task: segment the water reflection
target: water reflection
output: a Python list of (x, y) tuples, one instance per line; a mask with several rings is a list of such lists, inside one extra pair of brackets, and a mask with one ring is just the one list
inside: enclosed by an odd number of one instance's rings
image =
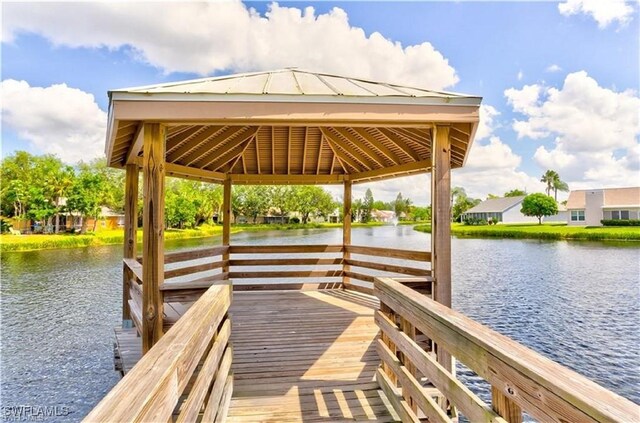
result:
[[(635, 401), (640, 403), (640, 380), (637, 324), (640, 316), (640, 249), (637, 244), (608, 245), (600, 243), (552, 242), (532, 240), (454, 239), (452, 243), (453, 255), (454, 307), (468, 315)], [(71, 409), (71, 420), (80, 420), (118, 380), (113, 368), (112, 345), (112, 328), (119, 324), (121, 311), (121, 245), (89, 248), (4, 254), (1, 260), (1, 306), (2, 328), (1, 337), (2, 405), (65, 406)], [(392, 248), (429, 250), (430, 236), (405, 226), (371, 228), (353, 228), (353, 243)], [(338, 244), (343, 237), (340, 229), (240, 233), (232, 235), (232, 242), (240, 244)], [(167, 251), (219, 245), (218, 238), (167, 242)], [(473, 385), (478, 382), (464, 372), (460, 376)]]

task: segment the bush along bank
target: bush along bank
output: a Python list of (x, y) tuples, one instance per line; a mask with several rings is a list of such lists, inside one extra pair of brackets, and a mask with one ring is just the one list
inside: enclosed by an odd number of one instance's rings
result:
[[(607, 240), (640, 241), (640, 228), (636, 227), (584, 227), (548, 224), (539, 225), (533, 224), (528, 224), (510, 225), (506, 224), (487, 226), (473, 226), (454, 224), (451, 231), (454, 236), (465, 237), (516, 238), (545, 239), (565, 240), (591, 240), (598, 241)], [(430, 232), (431, 229), (429, 225), (418, 225), (413, 228), (422, 232)]]

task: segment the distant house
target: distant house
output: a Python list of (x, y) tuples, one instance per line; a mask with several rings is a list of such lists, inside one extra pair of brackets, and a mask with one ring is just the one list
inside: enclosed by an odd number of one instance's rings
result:
[(371, 215), (372, 220), (379, 222), (381, 222), (388, 223), (394, 221), (392, 220), (396, 218), (396, 215), (394, 211), (386, 210), (372, 210)]
[(567, 221), (569, 225), (601, 226), (601, 220), (605, 219), (620, 220), (640, 219), (640, 187), (632, 187), (628, 188), (614, 188), (582, 190), (571, 191), (567, 203), (568, 216)]
[(487, 221), (496, 221), (504, 223), (538, 223), (538, 218), (523, 215), (520, 211), (522, 202), (525, 196), (518, 196), (516, 197), (508, 197), (488, 199), (463, 213), (462, 218), (463, 221), (469, 218), (481, 219)]

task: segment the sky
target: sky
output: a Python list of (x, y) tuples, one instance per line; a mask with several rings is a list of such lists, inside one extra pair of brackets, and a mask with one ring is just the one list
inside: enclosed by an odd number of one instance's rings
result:
[[(483, 96), (480, 126), (465, 167), (452, 172), (452, 185), (464, 187), (470, 196), (483, 199), (490, 193), (499, 195), (516, 188), (532, 192), (544, 191), (540, 178), (546, 169), (556, 170), (571, 189), (640, 186), (640, 3), (617, 0), (568, 0), (560, 2), (545, 1), (365, 2), (164, 2), (2, 3), (1, 64), (2, 158), (22, 149), (35, 154), (53, 153), (69, 164), (103, 157), (108, 103), (107, 90), (249, 71), (277, 69), (290, 66), (407, 85)], [(420, 175), (354, 186), (354, 197), (363, 197), (365, 188), (371, 188), (375, 198), (390, 202), (400, 192), (417, 204), (429, 203), (429, 176)], [(331, 189), (339, 197), (338, 187)]]

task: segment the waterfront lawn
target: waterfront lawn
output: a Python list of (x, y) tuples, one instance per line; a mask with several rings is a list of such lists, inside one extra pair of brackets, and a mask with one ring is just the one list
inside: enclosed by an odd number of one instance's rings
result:
[[(565, 224), (550, 223), (541, 225), (535, 224), (507, 224), (476, 226), (460, 224), (452, 224), (452, 234), (461, 237), (480, 237), (513, 238), (553, 239), (598, 240), (621, 240), (640, 241), (640, 227), (591, 227), (569, 226)], [(417, 225), (414, 229), (423, 232), (430, 232), (431, 228), (429, 225)]]
[[(114, 229), (85, 234), (54, 234), (10, 235), (6, 234), (0, 235), (0, 252), (25, 251), (107, 245), (122, 244), (124, 240), (124, 233), (122, 229)], [(299, 224), (242, 224), (232, 225), (231, 232), (279, 230), (333, 228), (341, 228), (343, 223), (315, 223)], [(205, 225), (192, 229), (166, 229), (165, 234), (165, 240), (185, 239), (218, 236), (222, 234), (222, 225)], [(361, 223), (353, 223), (351, 227), (362, 227), (381, 226), (386, 224), (379, 222), (370, 222), (365, 224)], [(137, 234), (138, 242), (142, 242), (142, 231), (140, 228)]]

